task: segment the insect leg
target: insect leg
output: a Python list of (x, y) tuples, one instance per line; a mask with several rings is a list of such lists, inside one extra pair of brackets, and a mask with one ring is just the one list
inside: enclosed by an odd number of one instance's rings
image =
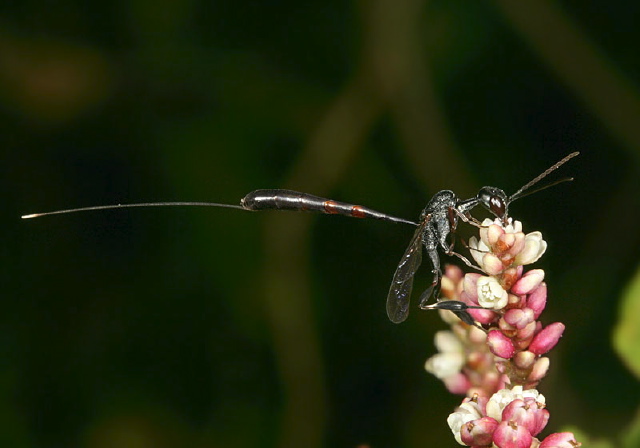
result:
[[(442, 232), (439, 243), (446, 255), (455, 256), (462, 260), (469, 267), (482, 271), (480, 268), (474, 265), (464, 256), (458, 253), (453, 250), (455, 245), (457, 224), (459, 218), (466, 222), (471, 223), (471, 220), (476, 220), (472, 216), (461, 212), (455, 207), (449, 207), (448, 212), (448, 217), (450, 228), (448, 232)], [(447, 246), (447, 235), (451, 235), (451, 243)]]
[(475, 326), (486, 333), (487, 331), (481, 325), (477, 323), (469, 313), (467, 309), (480, 309), (483, 307), (474, 306), (470, 306), (463, 302), (452, 300), (443, 300), (431, 305), (421, 306), (421, 309), (429, 310), (430, 309), (435, 309), (448, 310), (452, 312), (466, 324)]
[(483, 226), (480, 221), (479, 221), (474, 217), (467, 212), (462, 212), (456, 208), (452, 209), (456, 216), (465, 222), (479, 228), (485, 228), (488, 226)]
[[(471, 262), (464, 256), (454, 251), (450, 252), (446, 255), (455, 256), (458, 258), (469, 267), (473, 269), (477, 270), (481, 272), (484, 272), (484, 270), (478, 266), (475, 265)], [(470, 248), (470, 250), (474, 250), (472, 249)]]
[[(439, 295), (439, 291), (440, 281), (442, 274), (440, 267), (440, 260), (436, 245), (431, 246), (427, 246), (427, 252), (432, 263), (433, 268), (431, 272), (432, 272), (434, 276), (431, 285), (421, 294), (420, 299), (420, 306), (421, 308), (426, 305), (430, 298), (435, 292), (436, 300)], [(435, 240), (435, 235), (431, 234), (426, 235), (427, 237), (432, 236)]]

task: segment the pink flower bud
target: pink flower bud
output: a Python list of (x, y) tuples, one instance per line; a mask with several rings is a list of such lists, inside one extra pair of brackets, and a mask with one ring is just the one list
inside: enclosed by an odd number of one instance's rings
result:
[(549, 325), (536, 334), (529, 347), (530, 351), (538, 355), (546, 353), (556, 345), (563, 333), (566, 326), (558, 321)]
[(470, 402), (474, 405), (481, 415), (486, 415), (486, 405), (489, 399), (488, 397), (474, 393), (473, 393), (463, 399), (462, 403), (466, 403)]
[(522, 309), (511, 309), (506, 312), (504, 316), (504, 320), (512, 326), (521, 329), (523, 328), (534, 320), (534, 315), (532, 310), (528, 308)]
[(516, 339), (522, 341), (527, 341), (534, 336), (535, 332), (537, 328), (537, 323), (534, 321), (529, 323), (524, 327), (518, 330), (515, 336)]
[(505, 387), (502, 381), (501, 377), (498, 372), (494, 371), (484, 372), (480, 384), (488, 391), (493, 391), (498, 390)]
[(573, 433), (567, 432), (561, 433), (555, 433), (548, 436), (543, 440), (539, 446), (539, 448), (579, 448), (582, 444), (576, 441)]
[(534, 269), (529, 271), (524, 275), (515, 283), (511, 289), (512, 292), (516, 294), (528, 294), (540, 285), (540, 284), (544, 279), (544, 270), (540, 269)]
[(469, 299), (471, 301), (469, 302), (477, 305), (477, 282), (481, 275), (476, 273), (468, 273), (464, 276), (463, 283), (463, 289), (465, 295), (466, 293)]
[(450, 278), (445, 275), (441, 278), (440, 285), (440, 292), (442, 296), (450, 300), (454, 300), (456, 291), (457, 284)]
[[(505, 230), (501, 227), (495, 224), (491, 224), (487, 229), (480, 229), (480, 234), (482, 239), (488, 246), (492, 246), (497, 243), (501, 236), (505, 234)], [(485, 232), (482, 231), (485, 230)]]
[(462, 280), (464, 274), (461, 268), (455, 265), (451, 264), (446, 264), (445, 267), (444, 277), (450, 278), (454, 283), (457, 283)]
[(511, 382), (510, 378), (506, 375), (502, 373), (499, 377), (499, 381), (497, 391), (507, 388), (511, 386)]
[(531, 432), (534, 437), (544, 430), (550, 418), (550, 414), (548, 410), (543, 408), (539, 408), (534, 412), (535, 420), (535, 424), (534, 428)]
[(494, 432), (493, 439), (494, 444), (499, 448), (530, 448), (533, 438), (525, 426), (518, 425), (517, 423), (504, 420), (498, 424), (498, 426)]
[(532, 367), (536, 361), (536, 355), (528, 350), (518, 352), (513, 359), (515, 365), (520, 369), (524, 370), (528, 369)]
[(501, 331), (497, 330), (492, 330), (488, 333), (487, 342), (488, 346), (491, 352), (495, 355), (502, 358), (509, 359), (514, 355), (515, 351), (514, 345), (510, 339), (504, 335)]
[(480, 344), (484, 344), (486, 342), (487, 334), (482, 330), (476, 327), (470, 327), (467, 336), (470, 343), (480, 345)]
[(482, 324), (489, 324), (493, 323), (496, 319), (497, 315), (494, 311), (486, 309), (469, 309), (467, 312), (471, 315), (474, 320)]
[(494, 419), (490, 417), (483, 417), (483, 418), (469, 422), (461, 426), (461, 439), (463, 443), (469, 446), (487, 446), (491, 445), (494, 432), (499, 423)]
[(513, 337), (515, 334), (517, 330), (514, 326), (510, 325), (503, 317), (498, 320), (498, 328), (509, 337)]
[(445, 386), (450, 393), (458, 395), (464, 395), (471, 386), (471, 384), (467, 376), (462, 373), (458, 373), (442, 379)]
[(500, 237), (499, 241), (496, 245), (496, 249), (501, 253), (509, 257), (512, 252), (513, 246), (516, 241), (516, 237), (514, 233), (505, 233)]
[(470, 402), (464, 402), (447, 418), (447, 422), (457, 442), (462, 445), (463, 443), (461, 439), (460, 431), (465, 423), (482, 418), (482, 415), (479, 411), (476, 403)]
[(507, 367), (504, 362), (496, 362), (495, 367), (498, 372), (504, 375), (509, 369)]
[(549, 418), (549, 412), (544, 407), (544, 405), (539, 405), (534, 399), (530, 398), (525, 400), (521, 399), (515, 399), (504, 408), (502, 415), (502, 420), (507, 420), (516, 423), (521, 426), (525, 426), (531, 435), (535, 436), (545, 428)]
[(511, 248), (510, 247), (509, 253), (514, 257), (520, 254), (525, 247), (525, 237), (524, 233), (520, 232), (513, 234), (515, 238)]
[(525, 404), (524, 400), (519, 398), (514, 400), (506, 406), (502, 413), (502, 421), (508, 421), (524, 427), (531, 433), (531, 426), (535, 426), (534, 422), (534, 418), (531, 411)]
[(541, 380), (547, 374), (549, 367), (550, 363), (549, 358), (545, 357), (540, 357), (535, 363), (532, 370), (527, 379), (533, 382), (537, 382)]
[(483, 269), (487, 274), (492, 275), (496, 275), (502, 272), (505, 267), (502, 262), (497, 256), (492, 253), (487, 253), (482, 257), (482, 261), (481, 265)]
[(520, 309), (510, 309), (505, 313), (503, 317), (504, 321), (510, 325), (512, 327), (516, 327), (523, 317), (524, 312)]
[(541, 284), (530, 293), (527, 299), (527, 304), (526, 306), (532, 310), (534, 314), (534, 318), (537, 319), (540, 315), (544, 309), (546, 305), (547, 295), (547, 288), (546, 283), (542, 282)]

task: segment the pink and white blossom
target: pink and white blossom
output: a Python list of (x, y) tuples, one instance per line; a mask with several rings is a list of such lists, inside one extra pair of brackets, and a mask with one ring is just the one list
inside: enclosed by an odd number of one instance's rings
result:
[(453, 300), (465, 303), (472, 308), (465, 309), (475, 322), (476, 327), (463, 322), (453, 312), (441, 310), (441, 315), (451, 327), (450, 332), (440, 332), (435, 336), (439, 353), (427, 360), (426, 369), (442, 380), (449, 391), (467, 396), (447, 421), (457, 442), (464, 446), (511, 448), (545, 448), (558, 447), (575, 448), (580, 446), (571, 433), (554, 433), (541, 441), (536, 437), (546, 426), (550, 417), (545, 398), (535, 387), (547, 375), (551, 361), (544, 355), (557, 344), (566, 327), (558, 322), (545, 326), (538, 320), (546, 307), (548, 288), (544, 281), (545, 273), (540, 269), (525, 271), (524, 266), (535, 262), (546, 252), (547, 245), (539, 231), (524, 235), (520, 221), (485, 220), (480, 229), (480, 239), (473, 237), (469, 240), (470, 254), (485, 275), (474, 273), (464, 274), (460, 268), (447, 266), (442, 281), (443, 300)]

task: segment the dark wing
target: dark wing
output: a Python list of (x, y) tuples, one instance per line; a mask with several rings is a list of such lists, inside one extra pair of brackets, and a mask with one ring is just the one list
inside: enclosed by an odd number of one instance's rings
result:
[(422, 261), (422, 238), (425, 227), (429, 221), (430, 216), (423, 220), (415, 232), (410, 243), (400, 261), (393, 278), (387, 298), (386, 308), (389, 319), (395, 323), (401, 323), (408, 317), (409, 309), (410, 297), (413, 285), (413, 279), (416, 272)]

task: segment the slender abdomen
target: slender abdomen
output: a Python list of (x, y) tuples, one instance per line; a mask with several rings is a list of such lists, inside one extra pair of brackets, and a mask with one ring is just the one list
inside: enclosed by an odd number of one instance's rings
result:
[(290, 190), (276, 189), (255, 190), (247, 195), (241, 200), (241, 206), (248, 210), (276, 210), (309, 211), (318, 212), (328, 214), (336, 214), (358, 218), (369, 218), (385, 220), (395, 222), (401, 222), (416, 225), (413, 222), (382, 213), (366, 207), (328, 199), (305, 193)]

